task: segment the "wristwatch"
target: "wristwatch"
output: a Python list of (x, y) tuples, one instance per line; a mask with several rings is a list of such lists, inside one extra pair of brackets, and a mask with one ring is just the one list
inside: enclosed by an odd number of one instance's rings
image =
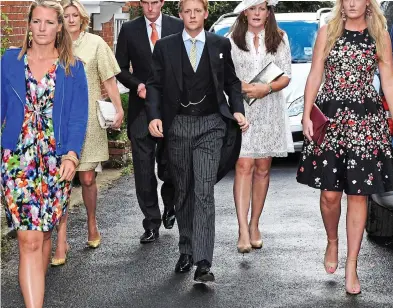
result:
[(268, 95), (272, 93), (273, 91), (271, 84), (270, 83), (268, 84), (269, 88), (269, 92), (266, 94)]

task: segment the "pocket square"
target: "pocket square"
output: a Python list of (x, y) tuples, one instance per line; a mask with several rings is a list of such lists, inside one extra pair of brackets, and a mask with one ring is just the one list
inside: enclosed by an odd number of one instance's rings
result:
[(219, 55), (220, 60), (221, 59), (223, 58), (223, 54), (221, 52)]

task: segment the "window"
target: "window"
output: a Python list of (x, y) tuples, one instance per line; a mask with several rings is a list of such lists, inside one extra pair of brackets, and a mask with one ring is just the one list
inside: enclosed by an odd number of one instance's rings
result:
[(119, 33), (124, 22), (128, 21), (129, 19), (129, 15), (125, 13), (121, 13), (123, 14), (115, 14), (114, 17), (114, 53), (116, 50), (117, 42)]

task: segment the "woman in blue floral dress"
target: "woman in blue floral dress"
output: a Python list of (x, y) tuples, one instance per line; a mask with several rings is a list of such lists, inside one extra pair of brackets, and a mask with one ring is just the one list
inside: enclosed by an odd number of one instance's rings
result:
[(51, 232), (68, 206), (71, 189), (71, 181), (76, 169), (85, 136), (87, 121), (87, 82), (82, 62), (76, 60), (72, 54), (72, 41), (63, 26), (63, 10), (58, 2), (37, 0), (30, 7), (28, 18), (29, 28), (22, 48), (7, 50), (1, 61), (1, 121), (3, 125), (1, 145), (1, 186), (6, 208), (6, 215), (9, 226), (17, 231), (20, 258), (19, 273), (20, 284), (26, 307), (42, 307), (43, 303), (46, 270), (49, 263), (51, 251)]
[[(391, 139), (385, 113), (381, 99), (373, 86), (373, 79), (376, 69), (380, 71), (383, 90), (390, 108), (393, 112), (393, 86), (392, 53), (389, 35), (385, 28), (386, 20), (375, 0), (361, 0), (355, 1), (337, 0), (333, 16), (328, 25), (321, 28), (314, 49), (312, 68), (308, 78), (305, 93), (305, 103), (303, 119), (303, 132), (306, 137), (297, 176), (299, 182), (321, 190), (320, 202), (321, 212), (327, 235), (327, 245), (324, 262), (326, 272), (332, 274), (336, 271), (338, 264), (338, 226), (341, 210), (341, 201), (343, 190), (347, 195), (347, 258), (345, 268), (347, 294), (360, 294), (360, 285), (357, 273), (357, 261), (367, 216), (367, 195), (393, 190), (393, 172)], [(317, 104), (329, 119), (330, 123), (322, 144), (318, 145), (311, 140), (313, 129), (310, 113), (315, 99)], [(322, 89), (317, 95), (324, 73), (325, 79)]]

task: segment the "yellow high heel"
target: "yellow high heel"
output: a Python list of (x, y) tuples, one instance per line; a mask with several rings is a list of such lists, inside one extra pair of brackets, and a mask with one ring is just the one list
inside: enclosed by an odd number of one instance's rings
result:
[(101, 243), (101, 235), (98, 239), (94, 240), (87, 241), (87, 243), (88, 247), (94, 249), (99, 247)]
[[(324, 262), (325, 270), (328, 274), (334, 274), (338, 266), (338, 262), (331, 262), (327, 261), (327, 248), (325, 252)], [(334, 243), (338, 241), (338, 238), (337, 238), (333, 240), (327, 238), (328, 243)]]
[(67, 243), (67, 247), (65, 253), (65, 258), (54, 258), (54, 256), (51, 260), (50, 266), (51, 265), (53, 267), (61, 266), (65, 264), (66, 263), (67, 255), (70, 249), (70, 247)]

